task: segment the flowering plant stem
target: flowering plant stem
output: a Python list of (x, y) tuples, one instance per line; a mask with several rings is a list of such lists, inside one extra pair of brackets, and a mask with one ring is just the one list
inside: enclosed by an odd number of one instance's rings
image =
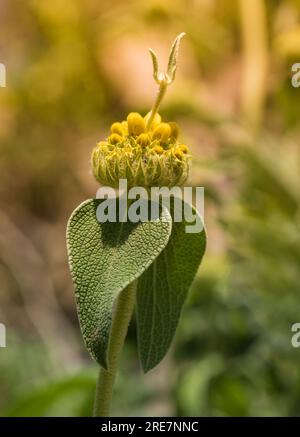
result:
[(161, 83), (158, 91), (156, 99), (153, 106), (151, 110), (151, 114), (148, 121), (147, 125), (147, 129), (150, 129), (153, 121), (157, 113), (162, 100), (166, 92), (167, 88), (167, 84), (168, 83), (165, 82)]
[(99, 417), (106, 417), (110, 416), (111, 404), (113, 394), (113, 390), (119, 361), (121, 353), (127, 333), (128, 328), (132, 315), (134, 307), (136, 294), (137, 281), (134, 281), (125, 288), (120, 294), (117, 300), (115, 311), (113, 318), (108, 348), (107, 357), (108, 368), (106, 369), (101, 366), (97, 383), (94, 407), (94, 416)]

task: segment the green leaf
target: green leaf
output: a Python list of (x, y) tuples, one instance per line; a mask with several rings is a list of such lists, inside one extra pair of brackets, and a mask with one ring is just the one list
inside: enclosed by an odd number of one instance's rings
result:
[(144, 272), (165, 247), (171, 234), (172, 222), (169, 212), (163, 207), (160, 218), (156, 221), (140, 223), (113, 223), (109, 222), (99, 223), (96, 216), (96, 209), (102, 200), (92, 199), (81, 204), (72, 214), (69, 221), (67, 231), (67, 242), (69, 261), (72, 276), (75, 286), (75, 292), (79, 319), (84, 340), (87, 348), (94, 359), (102, 366), (106, 367), (106, 355), (114, 301), (120, 292)]
[(172, 82), (174, 81), (175, 77), (175, 72), (176, 74), (178, 56), (179, 48), (181, 40), (185, 35), (184, 31), (183, 33), (182, 31), (175, 39), (172, 45), (169, 56), (167, 71), (167, 73)]
[(184, 222), (173, 223), (171, 236), (166, 247), (149, 268), (141, 277), (138, 282), (137, 299), (137, 327), (139, 355), (143, 369), (147, 372), (159, 363), (166, 353), (174, 336), (184, 302), (202, 259), (206, 245), (206, 237), (204, 228), (200, 233), (185, 233), (185, 227), (188, 223)]
[(155, 81), (158, 82), (158, 62), (156, 53), (151, 49), (149, 49), (150, 54), (151, 56), (153, 67), (153, 76)]

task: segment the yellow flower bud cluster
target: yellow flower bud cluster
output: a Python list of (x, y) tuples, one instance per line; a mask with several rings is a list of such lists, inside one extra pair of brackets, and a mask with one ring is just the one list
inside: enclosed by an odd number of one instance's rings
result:
[(91, 159), (93, 173), (97, 181), (104, 185), (118, 187), (120, 179), (127, 179), (128, 187), (139, 186), (147, 188), (155, 186), (166, 186), (171, 187), (176, 185), (181, 186), (187, 179), (189, 171), (189, 152), (188, 147), (178, 141), (178, 125), (173, 122), (165, 123), (157, 113), (149, 126), (150, 112), (143, 118), (139, 113), (133, 112), (127, 116), (127, 121), (116, 122), (111, 125), (109, 137), (104, 141), (99, 142), (93, 150)]

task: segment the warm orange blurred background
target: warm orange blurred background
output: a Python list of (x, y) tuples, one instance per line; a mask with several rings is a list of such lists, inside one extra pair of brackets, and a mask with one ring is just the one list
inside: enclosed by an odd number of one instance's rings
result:
[(6, 65), (7, 87), (0, 89), (0, 261), (0, 320), (7, 328), (7, 347), (0, 350), (0, 415), (90, 415), (97, 369), (83, 346), (75, 309), (73, 289), (68, 269), (65, 244), (65, 229), (69, 215), (81, 201), (95, 196), (97, 185), (91, 174), (89, 161), (92, 146), (107, 135), (110, 122), (124, 119), (129, 111), (149, 112), (156, 91), (148, 48), (155, 48), (162, 66), (166, 61), (170, 42), (183, 30), (187, 35), (182, 42), (176, 80), (169, 90), (160, 111), (164, 118), (179, 122), (182, 137), (193, 153), (192, 184), (206, 187), (205, 217), (209, 241), (207, 255), (190, 295), (172, 349), (161, 365), (144, 377), (137, 361), (134, 322), (131, 327), (118, 382), (114, 415), (300, 415), (300, 350), (291, 347), (291, 324), (300, 321), (300, 159), (299, 88), (291, 87), (292, 65), (300, 60), (300, 0), (131, 0), (127, 1), (65, 0), (40, 1), (0, 0), (0, 62)]

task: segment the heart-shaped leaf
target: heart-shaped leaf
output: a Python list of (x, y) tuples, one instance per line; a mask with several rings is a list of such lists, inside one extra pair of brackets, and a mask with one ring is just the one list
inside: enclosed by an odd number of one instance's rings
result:
[(67, 242), (69, 261), (72, 277), (74, 283), (78, 314), (84, 340), (87, 348), (95, 360), (101, 365), (106, 367), (106, 353), (108, 342), (114, 301), (120, 292), (143, 273), (166, 246), (171, 233), (172, 223), (171, 217), (167, 209), (163, 208), (160, 217), (156, 221), (133, 223), (129, 222), (119, 223), (101, 223), (97, 220), (96, 213), (97, 207), (102, 201), (98, 199), (91, 199), (83, 203), (74, 211), (69, 220), (67, 231)]
[[(206, 245), (206, 236), (204, 228), (200, 233), (186, 233), (185, 225), (189, 224), (184, 221), (173, 223), (171, 236), (166, 247), (139, 279), (137, 294), (137, 324), (138, 346), (141, 364), (146, 373), (160, 362), (166, 353), (174, 336), (184, 302), (202, 259)], [(196, 209), (192, 212), (196, 215)]]

